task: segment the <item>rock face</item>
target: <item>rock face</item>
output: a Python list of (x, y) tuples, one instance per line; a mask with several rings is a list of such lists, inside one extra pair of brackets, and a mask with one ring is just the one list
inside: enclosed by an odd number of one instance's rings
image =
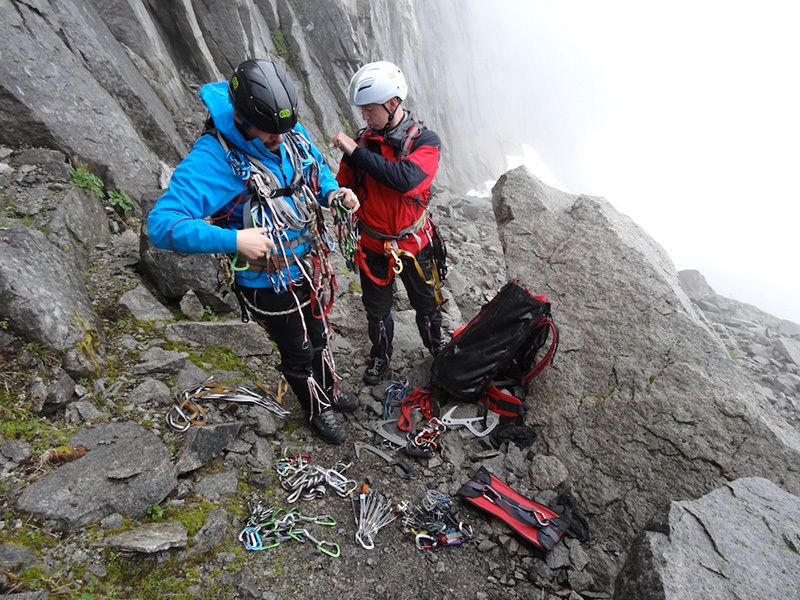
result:
[(636, 540), (617, 582), (614, 600), (660, 599), (669, 600), (725, 600), (731, 598), (788, 598), (796, 596), (800, 577), (800, 499), (762, 478), (748, 478), (735, 481), (696, 500), (672, 503), (664, 519), (649, 526)]
[[(4, 123), (0, 143), (16, 146), (23, 144), (57, 149), (90, 165), (110, 188), (121, 185), (136, 203), (158, 186), (164, 163), (174, 167), (201, 129), (205, 114), (195, 92), (203, 82), (227, 79), (235, 66), (246, 58), (271, 56), (285, 63), (304, 93), (300, 95), (300, 112), (309, 131), (322, 143), (341, 129), (355, 131), (361, 126), (356, 112), (345, 100), (350, 76), (364, 63), (375, 58), (370, 49), (379, 45), (404, 68), (412, 87), (408, 107), (423, 106), (418, 115), (455, 147), (465, 129), (463, 119), (449, 124), (446, 110), (437, 110), (437, 98), (450, 97), (439, 88), (441, 78), (432, 65), (417, 58), (438, 49), (424, 46), (422, 28), (434, 29), (447, 22), (418, 1), (356, 3), (337, 0), (321, 3), (310, 0), (296, 2), (244, 0), (240, 2), (166, 3), (114, 0), (68, 0), (56, 3), (1, 0), (0, 21), (0, 114)], [(457, 161), (442, 163), (439, 183), (466, 180), (453, 175)], [(476, 155), (467, 169), (471, 175), (483, 161)], [(486, 180), (488, 173), (469, 180)]]
[(550, 297), (562, 335), (556, 364), (530, 385), (528, 396), (548, 454), (559, 457), (569, 470), (572, 482), (601, 535), (623, 543), (671, 500), (693, 497), (739, 477), (765, 476), (792, 493), (800, 492), (800, 436), (771, 407), (750, 379), (734, 364), (720, 341), (680, 288), (678, 276), (665, 252), (631, 220), (615, 211), (605, 199), (565, 194), (542, 185), (523, 167), (505, 174), (493, 189), (493, 202), (509, 276)]

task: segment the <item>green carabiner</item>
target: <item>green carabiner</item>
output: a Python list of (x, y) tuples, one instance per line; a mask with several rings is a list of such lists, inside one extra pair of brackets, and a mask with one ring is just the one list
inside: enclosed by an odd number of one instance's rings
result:
[(234, 255), (233, 259), (231, 259), (230, 266), (231, 270), (235, 272), (245, 271), (249, 269), (250, 265), (249, 266), (249, 261), (246, 261), (244, 266), (240, 267), (236, 266), (238, 259), (239, 254), (238, 250)]
[[(334, 558), (339, 557), (341, 552), (340, 547), (337, 543), (333, 542), (329, 542), (322, 540), (315, 545), (316, 549), (325, 554)], [(328, 550), (326, 546), (330, 546), (333, 550)]]
[(323, 516), (318, 516), (314, 518), (312, 522), (317, 525), (326, 526), (336, 526), (337, 522), (333, 516), (329, 515), (321, 515)]

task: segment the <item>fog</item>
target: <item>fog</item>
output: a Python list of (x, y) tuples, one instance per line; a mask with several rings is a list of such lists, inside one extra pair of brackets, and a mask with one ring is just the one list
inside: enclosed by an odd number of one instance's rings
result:
[(475, 78), (473, 94), (485, 121), (510, 155), (508, 166), (525, 160), (540, 178), (569, 192), (603, 196), (644, 228), (669, 253), (678, 269), (699, 269), (717, 293), (753, 304), (775, 315), (800, 322), (800, 279), (797, 275), (800, 190), (794, 179), (800, 168), (800, 4), (770, 0), (754, 3), (700, 0), (659, 3), (623, 1), (464, 0), (463, 21), (475, 43), (468, 61)]

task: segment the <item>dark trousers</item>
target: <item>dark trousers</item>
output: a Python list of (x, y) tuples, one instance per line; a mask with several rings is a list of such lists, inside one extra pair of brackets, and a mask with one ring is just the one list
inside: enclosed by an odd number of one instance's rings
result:
[[(248, 302), (258, 310), (250, 310), (251, 317), (264, 328), (269, 336), (277, 345), (281, 360), (279, 368), (297, 397), (301, 407), (309, 413), (316, 410), (312, 402), (314, 394), (309, 387), (314, 384), (308, 380), (311, 376), (327, 394), (332, 392), (334, 378), (322, 357), (322, 352), (326, 348), (328, 339), (324, 321), (317, 317), (310, 303), (298, 310), (294, 296), (289, 292), (277, 294), (270, 288), (248, 288), (239, 286), (239, 290)], [(310, 287), (305, 281), (294, 286), (295, 294), (301, 305), (307, 303), (310, 297)], [(262, 311), (273, 314), (266, 315), (257, 312)]]
[[(441, 314), (435, 295), (434, 285), (426, 282), (432, 281), (433, 260), (432, 249), (429, 244), (418, 253), (417, 260), (425, 277), (421, 277), (412, 259), (402, 257), (403, 267), (400, 278), (406, 290), (410, 302), (416, 313), (416, 323), (423, 343), (428, 349), (441, 343)], [(389, 361), (393, 350), (392, 344), (394, 328), (391, 313), (393, 302), (393, 286), (391, 281), (386, 285), (378, 285), (362, 270), (360, 275), (362, 290), (362, 300), (368, 316), (368, 333), (371, 344), (370, 357), (382, 357)], [(365, 263), (375, 278), (380, 280), (387, 278), (389, 267), (389, 256), (364, 249)]]

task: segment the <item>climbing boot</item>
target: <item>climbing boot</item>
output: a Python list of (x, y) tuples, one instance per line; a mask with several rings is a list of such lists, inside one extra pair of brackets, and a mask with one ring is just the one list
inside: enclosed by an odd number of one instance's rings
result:
[(384, 373), (388, 370), (388, 363), (383, 357), (373, 357), (370, 362), (363, 375), (363, 381), (369, 385), (375, 385), (379, 383), (383, 377)]
[(339, 412), (352, 413), (359, 407), (359, 400), (353, 393), (346, 391), (340, 389), (338, 394), (331, 400), (331, 408), (335, 411)]
[(339, 421), (334, 412), (329, 407), (314, 416), (311, 420), (311, 425), (319, 437), (324, 441), (331, 444), (336, 445), (343, 443), (347, 436), (345, 429)]
[(446, 343), (442, 341), (439, 341), (432, 344), (430, 348), (430, 352), (433, 357), (437, 355), (446, 348)]

